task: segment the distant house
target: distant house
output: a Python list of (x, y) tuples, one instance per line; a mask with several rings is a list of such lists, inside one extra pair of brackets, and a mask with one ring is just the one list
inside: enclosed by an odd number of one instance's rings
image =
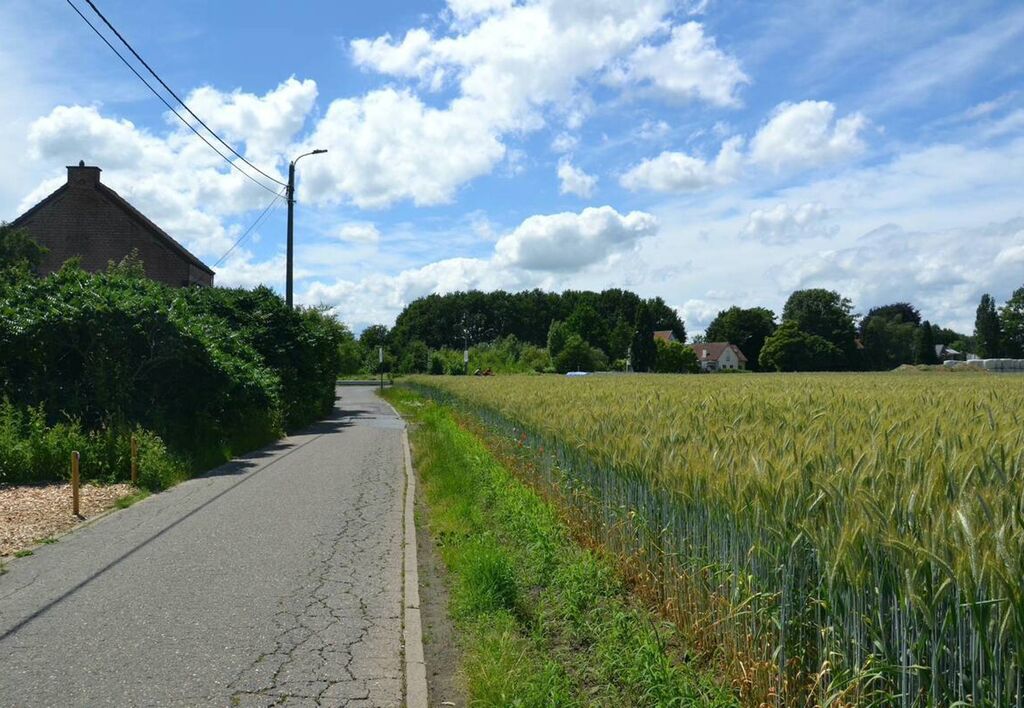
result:
[(134, 251), (138, 253), (147, 277), (172, 286), (213, 285), (215, 272), (207, 266), (113, 190), (100, 182), (100, 168), (80, 162), (78, 166), (68, 166), (68, 179), (66, 183), (15, 220), (11, 226), (25, 229), (33, 240), (48, 250), (39, 271), (44, 274), (56, 271), (69, 259), (77, 257), (86, 271), (103, 271), (110, 261), (119, 262)]
[(961, 360), (965, 358), (964, 354), (943, 344), (934, 344), (937, 360), (941, 362), (948, 360)]
[(698, 362), (702, 370), (708, 372), (712, 371), (746, 369), (747, 358), (737, 346), (727, 342), (711, 342), (709, 343), (696, 343), (691, 346), (697, 356)]
[(657, 341), (659, 340), (667, 342), (673, 342), (677, 340), (672, 330), (665, 330), (661, 331), (653, 331), (653, 338)]

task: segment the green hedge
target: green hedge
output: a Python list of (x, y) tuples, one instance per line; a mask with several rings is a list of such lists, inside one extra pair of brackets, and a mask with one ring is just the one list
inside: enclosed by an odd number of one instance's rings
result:
[[(103, 274), (90, 274), (71, 264), (47, 278), (23, 277), (0, 279), (0, 397), (34, 421), (65, 435), (108, 436), (135, 429), (150, 431), (166, 444), (171, 456), (184, 460), (192, 470), (205, 468), (277, 438), (285, 430), (306, 425), (327, 413), (333, 404), (339, 345), (345, 333), (344, 326), (319, 310), (290, 311), (278, 295), (263, 287), (252, 291), (212, 288), (174, 289), (141, 277), (136, 267), (115, 267)], [(49, 477), (59, 477), (64, 464), (52, 468)]]

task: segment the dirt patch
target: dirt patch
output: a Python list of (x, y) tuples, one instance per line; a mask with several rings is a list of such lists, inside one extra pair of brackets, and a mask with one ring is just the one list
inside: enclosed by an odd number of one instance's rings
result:
[(83, 485), (80, 489), (80, 518), (72, 515), (72, 496), (70, 483), (38, 486), (0, 486), (0, 556), (7, 556), (30, 547), (42, 540), (55, 537), (68, 531), (83, 521), (108, 509), (119, 499), (139, 491), (130, 484), (117, 484), (106, 486)]
[(449, 596), (447, 571), (435, 545), (424, 522), (429, 511), (422, 496), (422, 484), (418, 484), (415, 505), (417, 532), (417, 555), (420, 584), (420, 603), (429, 700), (431, 706), (467, 706), (467, 693), (464, 680), (460, 672), (461, 658), (457, 632), (449, 614)]

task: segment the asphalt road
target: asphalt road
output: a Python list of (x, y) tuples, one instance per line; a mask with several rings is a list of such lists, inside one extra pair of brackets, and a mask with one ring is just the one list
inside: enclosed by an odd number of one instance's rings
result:
[(367, 387), (345, 387), (333, 417), (307, 431), (107, 517), (36, 550), (35, 556), (14, 560), (0, 579), (0, 706), (282, 705), (377, 706), (401, 705), (403, 696), (402, 650), (403, 424)]

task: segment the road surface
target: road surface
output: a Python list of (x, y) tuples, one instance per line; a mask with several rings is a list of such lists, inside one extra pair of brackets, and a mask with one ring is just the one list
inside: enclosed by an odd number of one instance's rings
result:
[(402, 624), (403, 502), (405, 483), (401, 420), (366, 387), (345, 387), (333, 417), (303, 433), (108, 516), (10, 564), (0, 580), (0, 706), (273, 705), (388, 706), (403, 702)]

